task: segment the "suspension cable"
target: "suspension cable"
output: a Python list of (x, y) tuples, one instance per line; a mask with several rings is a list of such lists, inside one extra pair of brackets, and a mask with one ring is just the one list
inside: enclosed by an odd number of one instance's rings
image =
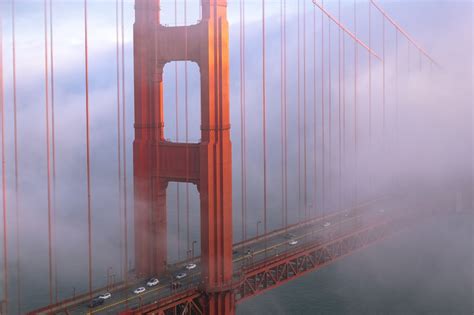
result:
[(416, 41), (414, 41), (409, 34), (385, 12), (380, 5), (377, 4), (374, 0), (370, 0), (370, 3), (382, 14), (384, 18), (392, 24), (399, 33), (403, 35), (406, 39), (414, 45), (420, 53), (424, 55), (427, 59), (429, 59), (431, 63), (437, 65), (435, 66), (440, 67), (438, 63), (419, 45)]
[(19, 314), (22, 314), (21, 307), (21, 261), (20, 246), (21, 242), (20, 237), (21, 237), (20, 217), (19, 192), (19, 168), (18, 161), (19, 157), (18, 152), (18, 143), (17, 120), (17, 95), (16, 62), (16, 1), (12, 0), (11, 10), (12, 22), (11, 28), (12, 30), (12, 52), (13, 92), (13, 117), (14, 139), (14, 158), (15, 188), (15, 202), (16, 224), (16, 258), (17, 280), (17, 309)]
[[(357, 184), (358, 178), (357, 180), (358, 157), (357, 142), (358, 144), (357, 127), (357, 72), (358, 68), (357, 64), (358, 62), (358, 48), (357, 43), (354, 43), (354, 115), (353, 119), (354, 137), (354, 162), (355, 166), (354, 171), (354, 198), (353, 201), (356, 206), (358, 197)], [(354, 0), (354, 32), (357, 37), (357, 4), (356, 0)]]
[[(262, 59), (263, 57), (262, 64), (262, 112), (263, 134), (263, 171), (264, 175), (263, 190), (263, 195), (264, 229), (264, 234), (267, 235), (267, 154), (266, 123), (266, 51), (265, 28), (265, 0), (262, 0)], [(267, 253), (267, 239), (265, 236), (265, 256)]]
[[(369, 87), (368, 91), (369, 95), (368, 94), (369, 101), (368, 99), (369, 123), (369, 141), (371, 144), (372, 128), (372, 58), (370, 53), (368, 57), (369, 59), (369, 66), (368, 64), (369, 69), (368, 73), (369, 77)], [(369, 47), (372, 48), (372, 44), (371, 23), (371, 19), (372, 21), (371, 12), (371, 5), (369, 1), (368, 6), (369, 7), (368, 14), (368, 23), (369, 31), (368, 29), (369, 39)]]
[(303, 187), (304, 191), (304, 210), (305, 220), (307, 220), (308, 218), (307, 210), (308, 212), (307, 191), (307, 112), (307, 87), (306, 80), (307, 82), (306, 71), (306, 3), (304, 0), (303, 5), (303, 138), (304, 142), (303, 147), (303, 161), (304, 166), (303, 170), (304, 174), (304, 183)]
[(332, 186), (332, 141), (333, 143), (332, 134), (332, 109), (333, 111), (332, 104), (332, 46), (331, 21), (328, 21), (328, 176), (328, 195), (329, 210), (332, 210), (333, 194), (332, 196), (333, 191)]
[(245, 76), (244, 72), (245, 64), (244, 59), (245, 61), (244, 36), (245, 29), (244, 20), (244, 0), (240, 0), (240, 7), (239, 5), (240, 13), (240, 43), (239, 41), (240, 47), (240, 114), (241, 136), (241, 216), (242, 232), (242, 241), (246, 241), (246, 212), (246, 191), (245, 186), (246, 182), (245, 173), (245, 135), (246, 137), (245, 128), (245, 117), (246, 113), (245, 108), (245, 98), (244, 94), (245, 86)]
[(317, 209), (317, 147), (317, 92), (317, 74), (316, 43), (316, 8), (317, 7), (313, 6), (313, 198), (312, 199), (313, 207), (309, 217), (313, 218)]
[(8, 279), (9, 281), (8, 272), (8, 254), (7, 221), (6, 180), (5, 150), (5, 122), (4, 93), (3, 70), (3, 39), (2, 26), (3, 24), (1, 14), (0, 17), (0, 67), (1, 65), (0, 74), (0, 91), (1, 131), (1, 135), (2, 157), (1, 155), (2, 163), (2, 201), (3, 223), (3, 274), (4, 278), (3, 289), (3, 293), (6, 310), (4, 311), (8, 312)]
[(85, 94), (86, 134), (86, 165), (87, 187), (87, 207), (88, 229), (88, 282), (89, 296), (92, 297), (92, 222), (91, 199), (90, 165), (90, 133), (89, 110), (89, 71), (88, 66), (89, 62), (88, 57), (88, 28), (87, 5), (87, 0), (84, 0), (84, 20), (85, 60)]
[[(176, 142), (179, 142), (179, 83), (178, 76), (179, 78), (178, 69), (178, 64), (179, 63), (175, 62), (175, 111), (176, 109), (175, 118), (175, 130)], [(180, 183), (176, 181), (176, 186), (177, 194), (176, 198), (177, 206), (177, 240), (178, 262), (180, 259), (181, 247), (180, 218)], [(178, 19), (177, 14), (178, 16), (177, 0), (174, 0), (174, 14), (175, 26), (178, 26)]]
[(55, 91), (54, 68), (54, 53), (53, 18), (53, 10), (52, 1), (54, 0), (49, 0), (50, 26), (50, 51), (51, 87), (51, 128), (52, 158), (52, 196), (53, 218), (53, 230), (54, 253), (53, 252), (54, 274), (55, 302), (58, 303), (58, 272), (57, 270), (58, 266), (57, 243), (56, 222), (57, 218), (56, 197), (56, 143), (55, 120)]
[(125, 1), (121, 0), (121, 41), (122, 83), (122, 142), (123, 170), (123, 197), (124, 219), (123, 218), (124, 226), (124, 255), (125, 281), (125, 285), (129, 284), (128, 283), (128, 218), (127, 220), (128, 212), (128, 208), (127, 201), (128, 203), (127, 192), (127, 162), (126, 145), (127, 141), (126, 126), (126, 102), (125, 79), (125, 68), (124, 29), (124, 2)]
[(382, 64), (383, 70), (382, 69), (383, 75), (382, 73), (383, 79), (382, 78), (383, 84), (382, 82), (383, 86), (382, 90), (383, 96), (382, 104), (383, 110), (383, 133), (385, 136), (386, 118), (386, 61), (385, 63), (386, 52), (385, 45), (386, 47), (385, 40), (385, 20), (382, 20), (382, 52), (383, 60)]
[(284, 143), (284, 102), (285, 104), (284, 95), (285, 91), (284, 90), (284, 56), (283, 58), (284, 50), (283, 46), (284, 44), (284, 37), (283, 30), (284, 26), (283, 15), (283, 0), (280, 0), (280, 112), (281, 116), (280, 117), (281, 157), (281, 209), (282, 213), (281, 222), (282, 227), (284, 227), (285, 218), (284, 209), (285, 199), (284, 192), (285, 188), (284, 179), (284, 156), (285, 152)]
[(53, 261), (52, 252), (52, 213), (51, 190), (51, 173), (50, 150), (50, 125), (49, 102), (50, 104), (49, 95), (49, 86), (48, 45), (48, 19), (47, 0), (43, 0), (44, 22), (44, 49), (45, 55), (44, 62), (45, 68), (44, 72), (45, 88), (45, 121), (46, 143), (47, 180), (47, 197), (48, 219), (48, 255), (49, 277), (49, 293), (50, 305), (53, 301), (53, 266), (52, 259)]
[[(186, 182), (189, 178), (189, 147), (188, 143), (189, 139), (189, 113), (188, 90), (188, 61), (185, 61), (185, 83), (185, 103), (186, 133), (186, 168)], [(187, 251), (189, 252), (191, 244), (190, 237), (190, 225), (189, 218), (190, 206), (189, 183), (186, 186), (186, 223), (187, 231), (186, 229), (187, 237)], [(189, 59), (188, 58), (188, 48), (187, 44), (188, 32), (188, 27), (185, 27), (185, 60)], [(184, 0), (184, 24), (187, 25), (187, 0)]]
[(297, 5), (297, 59), (296, 57), (297, 63), (297, 139), (298, 137), (297, 153), (298, 161), (297, 159), (298, 179), (298, 222), (302, 221), (301, 220), (301, 88), (300, 84), (301, 72), (301, 64), (300, 59), (301, 51), (301, 39), (300, 28), (301, 24), (300, 19), (300, 0), (298, 0)]
[[(120, 226), (119, 232), (120, 246), (120, 257), (119, 261), (120, 265), (120, 273), (124, 272), (124, 266), (126, 266), (126, 261), (124, 264), (123, 259), (124, 255), (123, 250), (123, 239), (122, 228), (124, 223), (122, 213), (123, 209), (122, 200), (122, 175), (121, 152), (121, 118), (120, 83), (120, 53), (119, 28), (119, 0), (115, 0), (116, 20), (116, 81), (117, 123), (117, 162), (118, 170), (117, 168), (118, 186), (118, 203)], [(122, 277), (124, 278), (126, 276), (123, 273)]]
[(284, 106), (284, 145), (285, 149), (284, 166), (284, 180), (285, 184), (284, 195), (285, 204), (284, 205), (285, 219), (285, 223), (284, 225), (286, 230), (288, 223), (288, 162), (287, 130), (287, 21), (286, 0), (283, 0), (283, 62), (283, 76)]
[[(338, 28), (338, 141), (339, 143), (338, 160), (338, 210), (341, 209), (341, 189), (342, 181), (341, 183), (342, 177), (342, 141), (342, 116), (341, 109), (342, 105), (341, 98), (341, 30), (342, 29)], [(341, 19), (341, 4), (340, 0), (338, 0), (338, 16), (339, 22)]]
[(351, 32), (339, 21), (325, 9), (324, 8), (324, 0), (321, 1), (321, 4), (317, 3), (316, 0), (312, 0), (313, 4), (320, 8), (322, 14), (327, 16), (329, 20), (331, 20), (352, 39), (355, 43), (357, 46), (357, 44), (361, 46), (365, 49), (371, 54), (379, 60), (381, 60), (381, 59), (375, 52), (358, 38), (356, 34), (354, 34)]
[[(324, 50), (324, 14), (321, 10), (321, 45), (322, 49), (321, 58), (321, 97), (322, 103), (321, 101), (322, 115), (322, 131), (321, 135), (322, 139), (322, 210), (323, 216), (325, 211), (326, 197), (325, 193), (326, 189), (325, 180), (326, 182), (325, 159), (325, 103), (324, 92), (325, 88), (324, 79), (324, 55), (325, 57)], [(322, 5), (324, 8), (324, 0), (322, 0)]]

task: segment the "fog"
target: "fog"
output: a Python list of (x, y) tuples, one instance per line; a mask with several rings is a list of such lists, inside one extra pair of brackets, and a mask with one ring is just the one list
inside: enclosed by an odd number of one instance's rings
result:
[[(467, 1), (379, 2), (441, 66), (431, 65), (423, 56), (420, 67), (417, 50), (399, 34), (398, 55), (395, 50), (395, 30), (386, 23), (385, 63), (372, 56), (369, 73), (369, 53), (361, 46), (357, 47), (357, 70), (354, 66), (354, 43), (348, 35), (341, 35), (345, 47), (340, 57), (346, 68), (339, 72), (338, 28), (331, 24), (332, 45), (328, 44), (328, 22), (325, 18), (325, 49), (321, 44), (321, 13), (317, 9), (314, 29), (312, 1), (306, 1), (306, 58), (302, 54), (303, 38), (297, 36), (297, 6), (287, 3), (287, 149), (288, 223), (292, 224), (311, 216), (324, 214), (383, 196), (411, 196), (424, 205), (434, 196), (444, 201), (438, 206), (457, 210), (463, 224), (451, 219), (423, 226), (420, 232), (405, 232), (412, 237), (420, 237), (406, 249), (399, 249), (395, 238), (381, 248), (387, 252), (397, 250), (409, 260), (415, 255), (438, 253), (437, 270), (449, 270), (455, 260), (465, 261), (465, 266), (472, 265), (473, 243), (464, 239), (472, 234), (473, 153), (472, 106), (473, 41), (472, 4)], [(16, 246), (19, 234), (22, 310), (28, 310), (48, 303), (47, 173), (45, 127), (44, 45), (42, 6), (41, 1), (18, 1), (16, 32), (19, 204), (15, 205), (11, 2), (0, 0), (0, 14), (3, 21), (3, 66), (5, 113), (6, 194), (8, 235), (10, 308), (16, 311), (17, 257)], [(87, 290), (87, 205), (85, 144), (84, 63), (82, 1), (58, 1), (54, 7), (54, 75), (56, 180), (54, 197), (54, 252), (59, 300)], [(117, 129), (117, 114), (115, 1), (90, 1), (89, 25), (91, 152), (93, 271), (95, 287), (106, 286), (109, 267), (117, 281), (123, 277), (123, 210), (119, 196)], [(260, 1), (248, 1), (246, 11), (246, 74), (245, 78), (246, 180), (247, 237), (256, 236), (258, 221), (263, 221), (262, 70)], [(267, 118), (267, 190), (269, 231), (282, 227), (282, 143), (280, 11), (279, 2), (268, 3), (266, 32)], [(238, 2), (229, 2), (231, 139), (233, 146), (233, 219), (234, 243), (242, 240), (241, 114), (239, 41), (240, 31)], [(197, 241), (196, 256), (200, 253), (199, 195), (195, 185), (170, 183), (168, 187), (168, 263), (176, 262), (186, 257), (191, 241)], [(124, 1), (124, 86), (125, 104), (126, 158), (127, 192), (129, 268), (134, 268), (133, 239), (133, 28), (134, 12), (133, 1)], [(164, 71), (165, 137), (173, 141), (185, 141), (184, 62), (167, 64)], [(367, 278), (379, 274), (378, 283), (389, 290), (395, 277), (411, 278), (410, 265), (384, 274), (379, 266), (390, 266), (374, 248), (369, 254), (350, 258), (358, 266), (365, 266)], [(199, 71), (196, 64), (188, 63), (189, 142), (197, 142), (200, 137)], [(347, 287), (343, 275), (353, 280), (357, 268), (338, 263), (333, 271), (323, 273), (331, 287)], [(366, 44), (369, 40), (366, 2), (358, 2), (359, 18), (357, 35)], [(372, 48), (381, 57), (381, 16), (373, 9)], [(174, 2), (164, 1), (162, 11), (162, 24), (174, 25)], [(342, 1), (341, 21), (352, 31), (352, 2)], [(188, 24), (198, 20), (197, 1), (189, 1)], [(275, 311), (285, 315), (285, 306), (275, 295), (265, 297), (272, 302)], [(472, 279), (473, 269), (458, 267), (455, 279)], [(306, 298), (300, 302), (309, 304), (314, 295), (311, 286), (303, 285)], [(439, 243), (452, 244), (447, 258), (436, 249)], [(384, 309), (379, 305), (366, 312), (405, 312), (401, 309)], [(259, 315), (262, 298), (245, 310)], [(382, 78), (385, 65), (385, 124), (383, 117)], [(178, 25), (184, 25), (183, 4), (179, 3)], [(431, 299), (447, 298), (444, 290), (434, 291)], [(337, 2), (329, 2), (327, 9), (336, 15)], [(313, 309), (317, 313), (338, 312), (330, 306), (326, 309)], [(464, 289), (472, 293), (472, 281), (466, 280)], [(21, 222), (19, 233), (16, 227), (17, 206)], [(438, 229), (443, 235), (441, 240), (432, 233)], [(189, 192), (189, 211), (186, 207), (186, 188)], [(442, 313), (450, 309), (421, 310)], [(400, 243), (407, 244), (412, 239), (407, 236)], [(303, 181), (305, 159), (307, 180)], [(372, 108), (369, 126), (369, 100)], [(350, 314), (350, 307), (339, 311)], [(345, 127), (338, 125), (341, 116)], [(373, 91), (369, 97), (369, 80)], [(325, 69), (320, 68), (324, 57)]]

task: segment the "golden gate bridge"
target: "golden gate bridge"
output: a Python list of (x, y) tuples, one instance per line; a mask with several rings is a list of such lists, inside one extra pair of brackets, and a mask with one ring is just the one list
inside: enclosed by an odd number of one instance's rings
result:
[[(101, 68), (90, 49), (90, 40), (100, 31), (90, 18), (96, 14), (93, 1), (77, 1), (74, 14), (82, 28), (73, 49), (81, 51), (79, 83), (83, 89), (80, 99), (80, 142), (81, 175), (72, 180), (81, 187), (75, 197), (82, 200), (74, 209), (83, 215), (82, 239), (68, 245), (69, 253), (84, 245), (81, 280), (87, 285), (76, 292), (61, 283), (58, 241), (69, 233), (61, 224), (67, 216), (68, 201), (61, 200), (60, 173), (77, 165), (62, 166), (58, 150), (68, 142), (58, 92), (59, 80), (68, 80), (56, 63), (66, 44), (61, 40), (60, 1), (49, 0), (27, 3), (13, 0), (2, 4), (3, 28), (10, 30), (1, 34), (1, 112), (3, 243), (3, 313), (58, 314), (234, 314), (236, 304), (329, 264), (366, 247), (449, 206), (451, 199), (443, 195), (424, 202), (407, 192), (401, 192), (396, 177), (389, 170), (393, 166), (390, 157), (398, 148), (401, 118), (410, 114), (403, 102), (408, 77), (419, 74), (434, 75), (441, 67), (375, 0), (349, 3), (301, 0), (257, 1), (202, 0), (191, 9), (186, 1), (136, 0), (133, 7), (118, 0), (104, 4), (113, 17), (115, 33), (105, 36), (114, 45), (114, 55), (108, 69), (114, 85), (107, 97), (109, 119), (113, 119), (115, 129), (92, 126), (99, 100), (91, 91), (100, 85)], [(42, 106), (36, 118), (41, 141), (33, 144), (41, 149), (40, 193), (26, 196), (22, 166), (26, 167), (22, 148), (35, 139), (22, 139), (21, 128), (33, 128), (22, 121), (18, 90), (27, 91), (17, 74), (22, 62), (40, 65), (42, 88), (34, 96), (37, 107)], [(28, 207), (43, 203), (40, 216), (47, 216), (47, 235), (40, 243), (46, 246), (45, 297), (33, 307), (24, 307), (22, 269), (36, 261), (22, 261), (22, 232), (27, 216), (23, 198), (35, 199)], [(36, 29), (41, 26), (41, 59), (26, 61), (17, 45), (18, 8), (26, 11), (30, 5), (39, 13)], [(118, 267), (106, 266), (96, 258), (114, 250), (95, 245), (101, 234), (106, 207), (118, 216), (114, 229), (119, 234), (119, 252), (110, 254)], [(114, 180), (104, 182), (93, 176), (105, 147), (113, 148), (115, 157), (105, 163), (116, 170)], [(126, 33), (132, 25), (128, 23), (126, 7), (133, 13), (133, 79), (126, 76)], [(99, 132), (113, 134), (115, 142), (90, 145)], [(112, 204), (102, 205), (103, 185), (114, 191)], [(107, 291), (113, 296), (90, 308), (92, 298)], [(167, 5), (174, 10), (167, 18), (175, 24), (163, 24), (162, 7)], [(130, 142), (131, 107), (133, 111), (133, 147)], [(159, 279), (157, 286), (145, 287), (151, 277)], [(198, 12), (199, 19), (190, 25), (189, 15)], [(231, 10), (235, 20), (231, 25), (227, 19)], [(133, 80), (133, 97), (126, 95)], [(142, 286), (146, 289), (136, 294), (131, 291)]]

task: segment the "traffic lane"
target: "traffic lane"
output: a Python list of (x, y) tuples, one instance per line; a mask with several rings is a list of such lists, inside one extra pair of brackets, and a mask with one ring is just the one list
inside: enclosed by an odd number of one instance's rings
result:
[[(147, 283), (149, 279), (148, 277), (146, 280), (142, 280), (138, 281), (132, 285), (125, 289), (115, 290), (111, 290), (112, 297), (106, 300), (104, 304), (92, 309), (88, 307), (90, 300), (83, 303), (77, 305), (72, 308), (68, 308), (68, 311), (72, 314), (83, 314), (91, 312), (100, 309), (109, 305), (115, 305), (117, 302), (124, 303), (124, 301), (128, 301), (132, 300), (138, 296), (132, 291), (137, 288), (142, 286), (148, 289), (148, 291), (155, 287), (147, 287)], [(170, 277), (159, 277), (160, 284), (165, 284), (169, 285), (174, 278), (177, 273), (182, 272), (186, 268), (176, 269), (170, 274)]]
[[(123, 304), (128, 303), (135, 305), (140, 305), (140, 298), (143, 303), (150, 303), (159, 298), (167, 296), (174, 292), (169, 287), (171, 282), (167, 277), (164, 281), (162, 277), (161, 282), (164, 285), (160, 287), (161, 292), (156, 292), (159, 290), (149, 290), (142, 294), (136, 296), (128, 290), (124, 290), (114, 293), (113, 300), (112, 298), (106, 301), (107, 305), (103, 306), (107, 309), (112, 308), (108, 305), (117, 305), (117, 309), (113, 309), (114, 312), (123, 309)], [(259, 242), (249, 248), (253, 251), (259, 251), (255, 256), (259, 261), (259, 254), (265, 258), (264, 254), (274, 250), (273, 254), (278, 254), (282, 252), (281, 248), (285, 246), (284, 252), (289, 251), (288, 240), (283, 233), (266, 241), (267, 248), (265, 245), (265, 241)], [(295, 238), (300, 240), (303, 237), (307, 236), (307, 231), (311, 231), (312, 234), (316, 233), (313, 228), (321, 224), (319, 221), (312, 225), (302, 227), (299, 229), (291, 230)], [(332, 217), (332, 219), (322, 224), (328, 223), (337, 224), (341, 218), (349, 216), (356, 215), (356, 211), (349, 211)], [(198, 284), (201, 279), (193, 275), (191, 280), (187, 279), (184, 282), (186, 286), (191, 285)], [(73, 311), (78, 311), (82, 314), (91, 310), (84, 304)], [(242, 261), (242, 258), (246, 258), (245, 252), (241, 251), (234, 260), (235, 262)], [(142, 285), (146, 286), (146, 281), (142, 281)], [(319, 229), (324, 231), (325, 226)], [(91, 313), (97, 313), (94, 309)], [(150, 294), (155, 292), (159, 295)], [(169, 290), (164, 290), (167, 286)], [(104, 308), (102, 307), (97, 310), (101, 310)], [(236, 265), (236, 269), (240, 269)], [(142, 298), (144, 294), (145, 299)], [(136, 287), (140, 285), (139, 283)]]
[(297, 248), (308, 243), (311, 243), (319, 238), (323, 241), (323, 233), (340, 226), (338, 225), (349, 223), (355, 220), (365, 220), (376, 215), (383, 215), (388, 212), (385, 210), (380, 212), (379, 209), (372, 209), (369, 212), (352, 217), (348, 216), (345, 220), (333, 222), (332, 221), (330, 226), (322, 226), (319, 230), (314, 230), (301, 234), (295, 231), (295, 235), (294, 239), (298, 240), (298, 244), (293, 246), (289, 245), (289, 240), (284, 239), (279, 243), (273, 245), (266, 248), (264, 247), (258, 250), (251, 256), (246, 256), (240, 266), (236, 266), (239, 270), (242, 265), (250, 263), (253, 264), (265, 260), (265, 258), (285, 253)]
[[(159, 285), (156, 287), (147, 288), (146, 291), (140, 294), (134, 294), (131, 290), (128, 296), (120, 296), (113, 301), (111, 301), (105, 305), (89, 311), (90, 314), (115, 314), (120, 311), (123, 311), (124, 305), (128, 303), (128, 308), (145, 304), (151, 303), (158, 299), (169, 296), (177, 291), (172, 289), (171, 288), (171, 283), (178, 280), (166, 276), (165, 280), (161, 280)], [(197, 282), (196, 279), (199, 279), (200, 271), (198, 267), (187, 273), (189, 275), (180, 281), (183, 287), (187, 287)], [(145, 286), (146, 282), (142, 285)]]

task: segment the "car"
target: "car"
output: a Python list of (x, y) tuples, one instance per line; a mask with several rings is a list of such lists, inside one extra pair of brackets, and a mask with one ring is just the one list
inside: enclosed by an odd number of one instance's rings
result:
[(91, 300), (89, 304), (88, 305), (89, 308), (94, 308), (103, 304), (104, 303), (104, 299), (98, 298), (94, 298), (96, 299)]
[(330, 222), (326, 222), (326, 224), (325, 222), (323, 226), (326, 227), (328, 227), (332, 224)]
[(182, 273), (178, 273), (176, 276), (176, 280), (177, 279), (179, 280), (184, 278), (188, 276), (187, 275), (185, 272), (180, 272)]
[(150, 287), (152, 287), (157, 285), (159, 284), (159, 280), (156, 278), (152, 278), (147, 282), (147, 286)]
[(105, 293), (104, 293), (98, 296), (97, 298), (99, 299), (106, 300), (110, 298), (111, 298), (112, 294), (111, 296), (111, 293), (107, 292)]
[(146, 291), (146, 288), (144, 287), (140, 287), (136, 289), (133, 291), (135, 294), (140, 294)]
[(286, 233), (284, 237), (287, 239), (291, 239), (295, 237), (295, 235), (291, 233)]
[(190, 263), (188, 264), (184, 267), (188, 270), (192, 270), (196, 268), (198, 266), (194, 263)]
[(291, 246), (293, 246), (298, 244), (298, 241), (296, 240), (291, 240), (287, 243)]

